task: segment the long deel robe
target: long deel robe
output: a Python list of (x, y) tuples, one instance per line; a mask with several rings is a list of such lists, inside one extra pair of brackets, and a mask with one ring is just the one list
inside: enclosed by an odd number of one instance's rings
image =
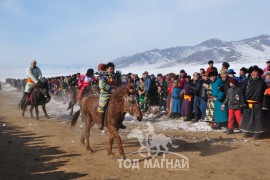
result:
[(244, 101), (250, 100), (257, 101), (257, 103), (253, 104), (252, 107), (246, 106), (243, 110), (243, 114), (242, 121), (240, 126), (240, 130), (244, 132), (255, 133), (263, 133), (264, 131), (262, 113), (262, 103), (266, 86), (265, 81), (260, 78), (252, 79), (254, 78), (250, 78), (242, 84), (242, 88), (244, 96)]
[(182, 90), (181, 88), (175, 87), (172, 89), (172, 111), (170, 112), (177, 113), (181, 113), (181, 105), (180, 98), (180, 94)]
[(223, 123), (227, 122), (228, 118), (228, 108), (229, 107), (225, 106), (224, 110), (222, 110), (220, 109), (222, 105), (223, 101), (225, 98), (225, 93), (220, 89), (223, 89), (223, 81), (221, 79), (217, 78), (214, 82), (213, 81), (211, 85), (212, 87), (212, 95), (215, 99), (214, 104), (214, 118), (216, 123)]

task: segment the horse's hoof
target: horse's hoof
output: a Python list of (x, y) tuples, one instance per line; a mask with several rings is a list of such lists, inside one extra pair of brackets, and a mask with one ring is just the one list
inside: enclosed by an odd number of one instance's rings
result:
[(50, 116), (46, 116), (47, 119), (50, 119)]

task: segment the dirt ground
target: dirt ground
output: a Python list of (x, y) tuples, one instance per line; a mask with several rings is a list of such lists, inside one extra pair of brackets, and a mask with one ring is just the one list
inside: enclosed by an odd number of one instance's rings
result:
[[(51, 119), (47, 120), (42, 112), (40, 114), (40, 120), (31, 119), (28, 111), (25, 118), (21, 118), (21, 112), (18, 108), (18, 103), (20, 99), (18, 93), (0, 91), (0, 180), (19, 179), (47, 179), (51, 180), (56, 179), (86, 179), (88, 180), (97, 179), (168, 179), (172, 180), (179, 179), (270, 179), (270, 139), (254, 140), (251, 138), (247, 139), (243, 139), (241, 134), (226, 135), (221, 132), (190, 132), (170, 130), (164, 131), (159, 130), (155, 133), (162, 133), (173, 140), (173, 144), (180, 146), (172, 150), (189, 158), (189, 170), (174, 170), (163, 168), (143, 168), (143, 158), (137, 154), (127, 155), (127, 158), (140, 159), (140, 169), (123, 168), (119, 168), (118, 155), (116, 145), (114, 147), (115, 157), (111, 157), (107, 156), (107, 136), (102, 134), (95, 126), (91, 133), (91, 146), (94, 151), (92, 154), (88, 154), (83, 146), (78, 142), (81, 134), (81, 123), (79, 122), (75, 129), (69, 129), (69, 120), (57, 119)], [(127, 133), (137, 126), (130, 124), (127, 130), (120, 130), (124, 149), (126, 153), (135, 152), (140, 148), (140, 144), (136, 138), (130, 139), (126, 137)], [(162, 158), (162, 155), (156, 158)], [(178, 158), (172, 156), (169, 158)]]

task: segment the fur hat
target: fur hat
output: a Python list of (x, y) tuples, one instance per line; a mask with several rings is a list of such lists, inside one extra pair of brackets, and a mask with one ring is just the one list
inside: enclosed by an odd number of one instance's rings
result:
[(261, 75), (263, 74), (263, 70), (261, 69), (256, 65), (255, 66), (251, 66), (249, 69), (249, 73), (253, 73), (251, 72), (256, 71)]

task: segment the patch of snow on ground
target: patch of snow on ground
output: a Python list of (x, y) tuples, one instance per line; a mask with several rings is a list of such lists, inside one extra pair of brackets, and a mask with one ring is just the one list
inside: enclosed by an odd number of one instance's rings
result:
[(1, 85), (3, 91), (9, 91), (7, 92), (17, 91), (17, 88), (16, 88), (11, 85), (7, 83), (1, 83), (2, 87)]
[(185, 121), (177, 119), (170, 119), (164, 116), (158, 117), (154, 117), (157, 115), (151, 114), (146, 117), (143, 117), (143, 118), (142, 122), (137, 121), (137, 120), (128, 114), (125, 117), (124, 125), (125, 123), (128, 127), (128, 124), (136, 124), (138, 128), (139, 127), (145, 127), (147, 122), (151, 122), (155, 129), (170, 130), (179, 130), (195, 132), (204, 132), (213, 131), (211, 127), (205, 122), (201, 122), (193, 123), (190, 121)]

